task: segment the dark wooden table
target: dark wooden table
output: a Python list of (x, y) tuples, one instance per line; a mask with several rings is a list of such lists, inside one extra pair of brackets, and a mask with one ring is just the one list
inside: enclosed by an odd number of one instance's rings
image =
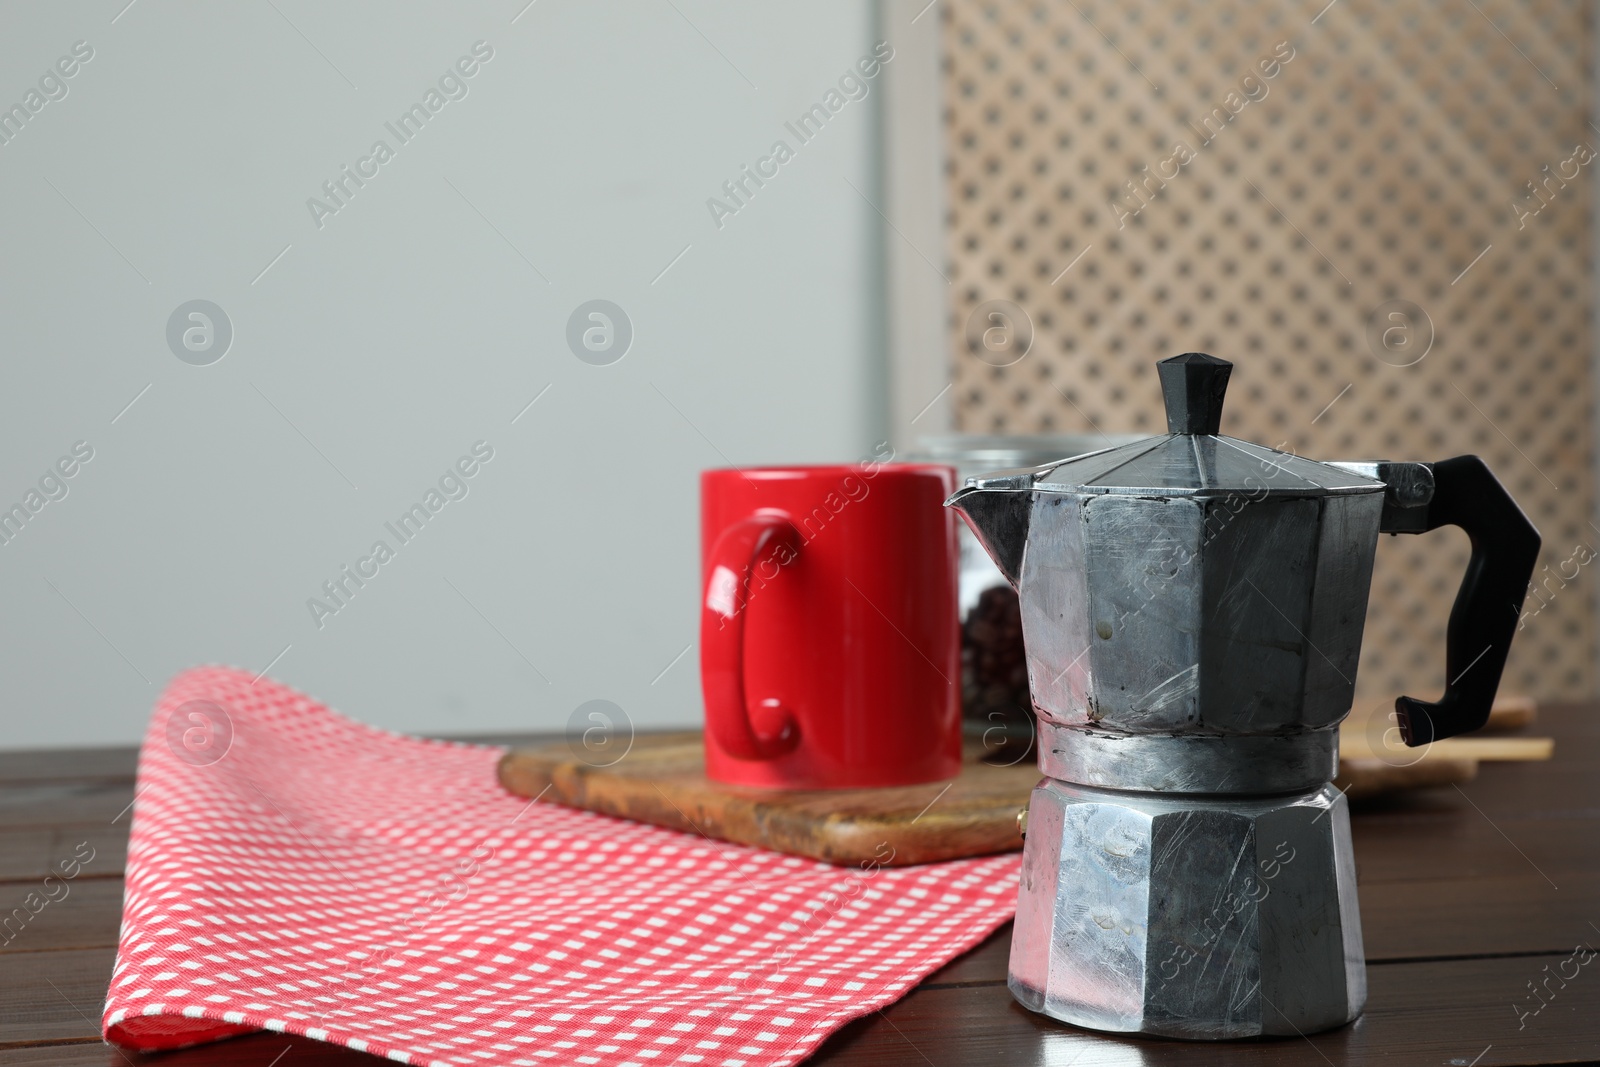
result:
[[(1351, 1026), (1315, 1037), (1208, 1044), (1114, 1038), (1076, 1030), (1025, 1012), (1013, 1003), (1005, 987), (1009, 927), (934, 975), (896, 1005), (847, 1026), (824, 1045), (812, 1063), (933, 1066), (962, 1064), (1024, 1065), (1417, 1064), (1460, 1067), (1600, 1061), (1600, 962), (1578, 963), (1600, 944), (1600, 705), (1545, 707), (1534, 732), (1557, 738), (1555, 760), (1549, 764), (1488, 765), (1472, 785), (1413, 794), (1358, 808), (1353, 824), (1371, 992), (1365, 1015)], [(0, 929), (0, 1063), (25, 1065), (226, 1064), (295, 1067), (337, 1063), (351, 1067), (383, 1061), (306, 1039), (266, 1033), (157, 1057), (123, 1054), (100, 1041), (98, 1023), (118, 930), (135, 755), (129, 748), (0, 754), (0, 921), (40, 884), (50, 867), (86, 840), (95, 852), (62, 901), (47, 905), (8, 941)]]

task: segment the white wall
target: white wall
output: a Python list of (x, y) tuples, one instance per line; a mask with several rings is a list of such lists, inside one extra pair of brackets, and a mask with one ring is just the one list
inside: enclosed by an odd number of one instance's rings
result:
[[(0, 152), (0, 374), (0, 508), (18, 501), (80, 439), (95, 455), (0, 552), (0, 676), (4, 677), (3, 748), (135, 742), (163, 681), (189, 664), (225, 662), (271, 672), (357, 718), (394, 729), (437, 733), (560, 728), (583, 701), (612, 699), (641, 726), (698, 720), (697, 646), (655, 680), (696, 637), (697, 471), (705, 466), (856, 458), (886, 435), (880, 312), (883, 225), (873, 209), (878, 86), (803, 147), (782, 126), (824, 95), (876, 40), (872, 6), (851, 0), (763, 5), (545, 0), (495, 2), (330, 5), (294, 0), (219, 4), (113, 1), (7, 8), (0, 38), (0, 103), (10, 105), (81, 39), (95, 54)], [(379, 538), (398, 544), (384, 529), (479, 439), (495, 450), (469, 487), (319, 630), (306, 601)], [(386, 131), (477, 40), (493, 47), (493, 59), (320, 230), (305, 203)], [(597, 296), (624, 307), (636, 331), (630, 352), (609, 367), (581, 363), (564, 341), (569, 313)], [(196, 297), (221, 305), (236, 333), (226, 357), (207, 367), (180, 362), (165, 340), (168, 315)], [(783, 136), (797, 156), (719, 230), (705, 200)]]

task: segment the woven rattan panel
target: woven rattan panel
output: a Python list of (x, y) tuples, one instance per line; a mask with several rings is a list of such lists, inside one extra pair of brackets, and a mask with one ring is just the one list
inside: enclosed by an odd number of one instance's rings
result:
[[(1597, 686), (1592, 597), (1600, 532), (1591, 527), (1591, 194), (1599, 135), (1587, 124), (1591, 33), (1584, 4), (1382, 3), (1372, 0), (1301, 3), (1013, 2), (943, 1), (955, 416), (958, 430), (989, 433), (1164, 431), (1153, 360), (1196, 349), (1236, 361), (1223, 432), (1323, 459), (1439, 459), (1469, 451), (1483, 456), (1545, 535), (1540, 587), (1512, 653), (1504, 687), (1546, 698), (1592, 694)], [(1444, 684), (1443, 631), (1468, 552), (1466, 537), (1453, 530), (1381, 541), (1359, 680), (1362, 695), (1432, 695)]]

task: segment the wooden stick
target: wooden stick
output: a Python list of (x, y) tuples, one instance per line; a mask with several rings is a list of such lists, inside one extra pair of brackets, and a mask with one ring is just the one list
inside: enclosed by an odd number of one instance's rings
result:
[(1413, 749), (1397, 743), (1375, 745), (1365, 731), (1341, 731), (1339, 748), (1341, 759), (1378, 759), (1392, 765), (1407, 765), (1425, 759), (1451, 759), (1489, 761), (1540, 761), (1550, 759), (1553, 752), (1553, 739), (1538, 737), (1452, 737)]

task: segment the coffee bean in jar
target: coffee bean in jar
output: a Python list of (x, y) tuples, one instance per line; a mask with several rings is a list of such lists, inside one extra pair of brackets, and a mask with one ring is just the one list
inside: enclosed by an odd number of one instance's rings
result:
[(1033, 720), (1018, 596), (1009, 585), (1001, 584), (983, 590), (962, 621), (962, 702), (964, 719), (982, 729), (985, 758), (1009, 764), (1024, 755), (1033, 738)]

